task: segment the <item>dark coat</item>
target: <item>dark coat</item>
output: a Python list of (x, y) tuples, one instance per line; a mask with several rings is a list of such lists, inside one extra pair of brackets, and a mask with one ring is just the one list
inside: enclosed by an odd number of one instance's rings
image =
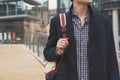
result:
[[(90, 21), (89, 34), (88, 51), (89, 72), (89, 80), (120, 80), (119, 75), (118, 65), (116, 56), (115, 51), (114, 41), (112, 27), (108, 18), (93, 11), (92, 10), (90, 6), (88, 6), (90, 10)], [(67, 23), (67, 27), (66, 25), (67, 31), (67, 36), (69, 39), (69, 45), (67, 49), (66, 53), (59, 70), (56, 80), (78, 80), (77, 71), (77, 61), (76, 46), (76, 42), (74, 34), (74, 30), (72, 22), (72, 13), (70, 8), (70, 11), (66, 13)], [(56, 46), (58, 39), (62, 37), (62, 33), (60, 23), (59, 15), (57, 15), (53, 18), (52, 19), (50, 25), (50, 34), (48, 38), (47, 45), (46, 43), (46, 47), (44, 50), (44, 55), (46, 59), (46, 60), (51, 61), (57, 61), (60, 57), (58, 54), (57, 56), (55, 52), (56, 50)]]

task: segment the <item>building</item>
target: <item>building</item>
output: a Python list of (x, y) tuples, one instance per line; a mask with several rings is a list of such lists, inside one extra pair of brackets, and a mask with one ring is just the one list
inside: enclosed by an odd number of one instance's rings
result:
[[(93, 4), (92, 5), (95, 10), (100, 12), (104, 14), (109, 16), (111, 20), (113, 26), (113, 30), (115, 39), (116, 48), (117, 52), (120, 48), (120, 0), (94, 0)], [(71, 3), (70, 0), (58, 0), (57, 5), (57, 11), (58, 13), (65, 12), (69, 9)]]
[(40, 11), (42, 15), (42, 23), (43, 27), (47, 26), (49, 22), (48, 16), (49, 18), (48, 14), (49, 16), (48, 5), (48, 0), (44, 2), (43, 1), (43, 6), (41, 7), (41, 11)]
[(115, 38), (116, 50), (119, 51), (120, 49), (120, 0), (94, 0), (94, 3), (93, 3), (95, 10), (99, 11), (104, 14), (108, 15), (111, 20), (113, 26), (114, 38)]
[(40, 15), (39, 15), (40, 13), (38, 8), (40, 5), (40, 4), (39, 0), (0, 0), (0, 36), (1, 34), (0, 39), (3, 41), (13, 40), (12, 37), (13, 39), (12, 35), (13, 37), (12, 33), (13, 31), (16, 35), (15, 40), (21, 40), (22, 42), (23, 43), (24, 43), (24, 39), (25, 33), (26, 32), (30, 31), (33, 32), (37, 30), (39, 30), (40, 24)]
[(103, 12), (110, 16), (113, 26), (114, 35), (115, 39), (116, 49), (117, 51), (120, 50), (120, 0), (103, 0), (103, 4), (101, 5), (103, 5), (102, 10)]
[(71, 4), (70, 0), (57, 0), (57, 13), (67, 12), (68, 11)]

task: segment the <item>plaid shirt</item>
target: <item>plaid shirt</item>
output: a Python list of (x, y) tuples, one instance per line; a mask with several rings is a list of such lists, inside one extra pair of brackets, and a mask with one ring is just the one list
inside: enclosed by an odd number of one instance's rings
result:
[(89, 20), (89, 16), (87, 16), (85, 17), (85, 21), (86, 21), (84, 26), (81, 25), (81, 22), (77, 15), (73, 14), (72, 19), (72, 20), (74, 27), (74, 33), (76, 40), (76, 44), (77, 48), (76, 46), (77, 50), (76, 48), (77, 52), (77, 66), (78, 76), (78, 80), (89, 80), (89, 76), (88, 63), (87, 49), (88, 39), (88, 34)]

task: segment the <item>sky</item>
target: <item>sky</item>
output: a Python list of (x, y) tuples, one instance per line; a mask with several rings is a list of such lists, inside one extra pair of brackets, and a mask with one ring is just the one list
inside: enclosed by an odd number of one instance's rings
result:
[[(49, 0), (49, 9), (56, 9), (57, 7), (57, 0)], [(40, 0), (41, 3), (46, 1), (48, 0)]]
[(57, 0), (49, 0), (49, 9), (56, 9), (57, 7)]

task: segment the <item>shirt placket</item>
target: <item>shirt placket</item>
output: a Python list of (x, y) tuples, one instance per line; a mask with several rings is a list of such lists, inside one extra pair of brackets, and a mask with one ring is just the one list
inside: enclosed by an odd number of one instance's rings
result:
[(79, 80), (89, 80), (87, 79), (88, 75), (88, 74), (87, 70), (88, 72), (87, 68), (88, 70), (87, 63), (88, 65), (87, 60), (87, 47), (86, 49), (87, 46), (88, 38), (87, 34), (88, 36), (87, 27), (83, 26), (85, 27), (82, 27), (81, 31), (79, 32), (81, 32), (81, 36), (80, 45), (81, 46), (80, 51), (81, 51), (80, 54), (81, 56), (80, 57), (81, 69), (80, 67), (81, 73), (81, 78), (80, 76), (81, 79)]
[(74, 24), (74, 28), (75, 32), (74, 33), (76, 38), (77, 44), (76, 42), (77, 46), (77, 68), (79, 80), (89, 80), (88, 77), (88, 69), (87, 71), (88, 66), (87, 63), (88, 65), (87, 60), (87, 45), (88, 37), (88, 33), (85, 32), (88, 32), (88, 26), (85, 26), (88, 24), (85, 24), (83, 28), (81, 25), (80, 21), (76, 16), (74, 19), (73, 17)]

